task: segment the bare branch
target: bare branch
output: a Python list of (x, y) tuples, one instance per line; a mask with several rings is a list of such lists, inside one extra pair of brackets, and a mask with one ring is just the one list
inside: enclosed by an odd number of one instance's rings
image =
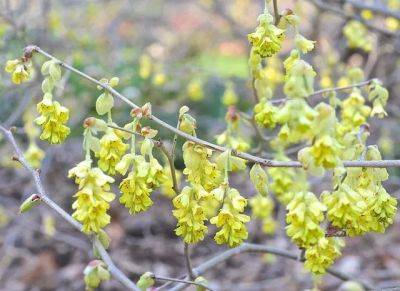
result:
[[(258, 244), (244, 243), (237, 247), (223, 252), (215, 256), (209, 260), (203, 263), (193, 270), (198, 277), (210, 269), (234, 256), (239, 254), (248, 252), (253, 253), (269, 253), (286, 258), (293, 260), (298, 261), (299, 256), (288, 251), (276, 248)], [(328, 268), (327, 272), (341, 280), (345, 281), (352, 280), (360, 282), (366, 289), (371, 290), (375, 288), (369, 282), (363, 282), (354, 278), (349, 275), (339, 271), (333, 268)], [(186, 286), (186, 284), (179, 284), (170, 290), (174, 291), (183, 290)]]
[(182, 279), (172, 278), (160, 276), (153, 275), (153, 278), (157, 281), (161, 281), (176, 282), (188, 284), (194, 285), (202, 287), (211, 291), (214, 291), (211, 288), (203, 284), (192, 281)]
[(374, 25), (367, 21), (362, 18), (361, 16), (349, 13), (346, 12), (341, 9), (334, 6), (332, 6), (322, 1), (318, 0), (307, 0), (322, 10), (328, 11), (345, 18), (348, 19), (354, 19), (362, 23), (367, 27), (370, 29), (390, 37), (395, 37), (399, 34)]

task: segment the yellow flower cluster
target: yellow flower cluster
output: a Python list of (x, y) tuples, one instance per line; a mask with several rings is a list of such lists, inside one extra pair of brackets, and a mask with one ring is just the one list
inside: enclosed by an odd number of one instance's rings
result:
[(6, 72), (11, 74), (13, 84), (20, 84), (31, 79), (33, 74), (33, 68), (31, 60), (17, 59), (13, 59), (15, 60), (8, 60), (6, 64), (5, 69)]
[(210, 156), (211, 158), (212, 151), (205, 147), (190, 141), (187, 141), (183, 146), (183, 157), (185, 165), (184, 174), (187, 175), (187, 179), (193, 184), (197, 184), (203, 186), (206, 191), (209, 191), (215, 188), (220, 184), (221, 180), (221, 173), (215, 163), (209, 161)]
[(320, 103), (315, 108), (319, 115), (315, 118), (312, 130), (314, 134), (312, 146), (304, 148), (298, 152), (298, 159), (302, 164), (304, 169), (308, 170), (316, 175), (324, 173), (324, 169), (331, 169), (341, 164), (340, 155), (344, 147), (339, 143), (335, 137), (335, 127), (337, 123), (334, 109), (330, 106), (324, 103)]
[(358, 88), (354, 88), (350, 94), (341, 104), (341, 121), (338, 125), (338, 134), (341, 136), (355, 129), (358, 131), (359, 127), (366, 122), (371, 112), (371, 108), (365, 104), (365, 100), (361, 93), (361, 92)]
[(388, 90), (386, 88), (382, 87), (381, 83), (377, 80), (374, 80), (370, 86), (369, 87), (369, 93), (368, 97), (369, 101), (373, 102), (373, 108), (372, 106), (371, 116), (377, 116), (381, 118), (385, 117), (387, 114), (384, 108), (386, 106), (389, 96)]
[(261, 126), (267, 128), (274, 128), (277, 122), (277, 116), (278, 108), (274, 106), (264, 98), (259, 103), (255, 105), (254, 110), (254, 116), (257, 123)]
[(46, 140), (52, 144), (62, 143), (69, 134), (71, 130), (65, 125), (69, 118), (69, 110), (58, 102), (52, 100), (52, 95), (48, 93), (45, 93), (42, 101), (37, 104), (37, 109), (40, 115), (34, 122), (42, 127), (42, 132), (39, 139)]
[(52, 60), (46, 62), (42, 64), (41, 72), (45, 77), (42, 83), (42, 90), (44, 94), (43, 99), (40, 103), (37, 104), (37, 110), (40, 115), (34, 122), (42, 127), (42, 132), (39, 139), (46, 140), (52, 144), (57, 144), (62, 143), (69, 134), (70, 130), (66, 125), (69, 118), (69, 110), (58, 102), (53, 100), (52, 92), (56, 84), (61, 78), (61, 70), (59, 64)]
[(290, 98), (303, 98), (307, 97), (314, 92), (314, 79), (317, 73), (313, 70), (312, 66), (303, 60), (299, 59), (291, 60), (290, 58), (290, 62), (285, 62), (286, 75), (285, 76), (284, 93)]
[(92, 160), (85, 160), (69, 171), (67, 176), (75, 178), (75, 183), (78, 184), (79, 191), (74, 196), (76, 199), (72, 206), (74, 210), (73, 217), (83, 224), (83, 232), (88, 233), (94, 232), (97, 233), (110, 222), (110, 216), (106, 213), (110, 206), (109, 203), (116, 198), (114, 194), (110, 192), (110, 186), (109, 184), (114, 182), (113, 178), (104, 174), (99, 168), (92, 168), (91, 166)]
[[(397, 210), (397, 200), (389, 195), (383, 187), (381, 183), (389, 178), (386, 169), (374, 168), (352, 168), (347, 170), (345, 177), (333, 193), (323, 193), (323, 202), (328, 208), (327, 216), (334, 226), (338, 227), (346, 231), (349, 236), (359, 235), (369, 231), (384, 232), (387, 226), (393, 223), (393, 220)], [(366, 160), (380, 160), (381, 156), (377, 147), (369, 146), (366, 153)]]
[(190, 81), (186, 89), (188, 97), (193, 101), (199, 101), (203, 99), (204, 99), (203, 84), (201, 80), (199, 79), (194, 79)]
[(222, 209), (218, 212), (217, 216), (210, 219), (211, 224), (215, 224), (220, 229), (215, 235), (214, 240), (219, 244), (226, 244), (231, 247), (236, 246), (240, 244), (248, 237), (248, 233), (245, 225), (250, 219), (250, 217), (244, 214), (243, 214), (245, 206), (247, 205), (247, 200), (243, 197), (240, 194), (236, 189), (228, 187), (225, 191)]
[[(152, 154), (153, 142), (146, 138), (142, 145), (142, 155), (126, 154), (116, 166), (115, 169), (123, 175), (125, 175), (129, 168), (132, 167), (131, 171), (125, 179), (120, 183), (119, 188), (122, 194), (119, 201), (127, 207), (132, 215), (133, 215), (139, 212), (147, 210), (153, 203), (150, 197), (150, 195), (154, 189), (160, 186), (166, 178), (162, 167)], [(148, 161), (146, 160), (146, 156), (148, 156)]]
[(272, 56), (278, 52), (281, 48), (282, 42), (285, 36), (284, 34), (284, 30), (277, 28), (273, 23), (273, 18), (271, 14), (267, 12), (265, 12), (258, 17), (259, 23), (255, 31), (248, 35), (248, 39), (252, 47), (253, 52), (257, 54), (263, 58)]
[(335, 262), (333, 261), (341, 255), (341, 249), (344, 245), (344, 241), (339, 238), (327, 238), (323, 237), (318, 240), (317, 244), (307, 248), (305, 252), (305, 268), (314, 274), (318, 275), (321, 274), (325, 274), (327, 268)]
[(206, 201), (210, 199), (210, 195), (201, 185), (185, 186), (181, 193), (173, 199), (173, 204), (176, 210), (173, 210), (173, 214), (178, 221), (175, 231), (178, 236), (181, 236), (186, 243), (195, 243), (202, 240), (207, 231), (207, 227), (205, 226), (206, 216), (204, 209), (200, 202)]
[(358, 48), (368, 52), (372, 49), (372, 42), (373, 44), (371, 37), (368, 33), (367, 29), (363, 24), (358, 21), (354, 20), (352, 20), (347, 23), (343, 28), (343, 33), (347, 40), (349, 48)]
[(314, 120), (318, 114), (314, 109), (309, 106), (305, 100), (301, 99), (294, 99), (286, 102), (284, 106), (280, 108), (276, 115), (277, 122), (282, 125), (278, 134), (278, 138), (273, 141), (272, 145), (280, 149), (284, 144), (285, 145), (296, 143), (306, 140), (311, 140), (314, 135), (313, 124)]
[(323, 212), (326, 211), (326, 206), (320, 202), (316, 196), (311, 192), (304, 191), (296, 193), (296, 194), (287, 206), (288, 214), (287, 212), (286, 220), (288, 224), (286, 228), (287, 235), (291, 238), (294, 243), (300, 247), (307, 248), (315, 244), (324, 236), (324, 232), (319, 224), (324, 220), (324, 216)]
[(122, 138), (116, 133), (114, 129), (109, 128), (100, 140), (100, 150), (95, 153), (98, 158), (98, 164), (101, 169), (109, 174), (114, 175), (116, 171), (115, 169), (116, 165), (121, 159), (129, 146), (122, 142)]

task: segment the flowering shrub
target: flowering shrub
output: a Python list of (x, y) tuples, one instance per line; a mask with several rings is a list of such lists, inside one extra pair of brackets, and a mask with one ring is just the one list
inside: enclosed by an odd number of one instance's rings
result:
[[(367, 123), (371, 117), (383, 118), (387, 115), (385, 108), (390, 94), (377, 79), (359, 84), (364, 78), (362, 70), (354, 67), (348, 71), (346, 97), (341, 101), (335, 93), (339, 88), (331, 88), (328, 98), (316, 104), (309, 100), (317, 93), (314, 88), (318, 73), (307, 60), (307, 54), (319, 46), (315, 42), (304, 37), (300, 32), (298, 16), (287, 10), (277, 19), (266, 9), (258, 18), (258, 25), (248, 37), (250, 47), (249, 65), (256, 102), (249, 118), (240, 110), (239, 97), (231, 80), (227, 83), (222, 99), (226, 109), (226, 129), (216, 137), (217, 145), (198, 139), (196, 120), (185, 106), (180, 109), (177, 128), (167, 125), (152, 114), (152, 109), (149, 103), (140, 108), (114, 89), (120, 83), (117, 77), (95, 81), (100, 92), (95, 104), (97, 117), (89, 117), (84, 121), (83, 136), (84, 160), (68, 171), (68, 177), (73, 178), (78, 186), (72, 206), (74, 219), (81, 223), (83, 232), (97, 237), (103, 242), (109, 240), (103, 229), (112, 221), (108, 211), (116, 196), (110, 188), (121, 176), (119, 202), (124, 205), (132, 216), (150, 209), (154, 202), (153, 192), (160, 188), (172, 201), (172, 214), (176, 220), (175, 232), (186, 244), (195, 244), (205, 239), (208, 233), (213, 233), (215, 242), (230, 247), (240, 246), (248, 237), (247, 224), (251, 218), (261, 220), (263, 232), (272, 235), (277, 227), (274, 211), (278, 202), (286, 208), (286, 234), (303, 252), (304, 267), (315, 275), (324, 274), (340, 255), (345, 240), (327, 231), (331, 227), (349, 237), (364, 235), (369, 232), (382, 232), (393, 223), (397, 208), (397, 201), (385, 189), (381, 183), (388, 179), (387, 169), (371, 166), (367, 163), (382, 160), (378, 146), (366, 144), (369, 135)], [(51, 144), (62, 144), (69, 135), (69, 110), (55, 99), (53, 92), (61, 78), (65, 64), (36, 47), (28, 47), (24, 57), (6, 62), (5, 68), (16, 85), (32, 79), (34, 54), (43, 54), (51, 59), (41, 66), (43, 99), (37, 105), (37, 119), (27, 113), (25, 123), (30, 140), (25, 156), (32, 166), (39, 167), (44, 154), (35, 142), (36, 135)], [(187, 139), (182, 146), (184, 169), (180, 175), (174, 167), (174, 154), (170, 153), (158, 139), (158, 132), (149, 121), (153, 121)], [(262, 138), (264, 129), (276, 134), (267, 141), (276, 160), (270, 161), (248, 154), (253, 146), (241, 129), (244, 122), (251, 122)], [(350, 47), (367, 51), (371, 50), (367, 28), (360, 21), (349, 21), (342, 30)], [(89, 288), (94, 288), (110, 277), (106, 265), (100, 261), (93, 261), (85, 270), (85, 282)], [(122, 99), (132, 107), (131, 119), (121, 126), (113, 121), (114, 98)], [(308, 180), (309, 176), (321, 176), (332, 170), (332, 189), (315, 194)], [(186, 92), (189, 99), (195, 102), (206, 98), (201, 77), (187, 83)], [(229, 184), (232, 172), (248, 176), (254, 188), (251, 193), (243, 193)], [(139, 60), (141, 78), (148, 79), (153, 69), (150, 57), (143, 54)], [(147, 289), (154, 284), (154, 275), (145, 273), (137, 284)], [(295, 162), (286, 153), (290, 145), (302, 145)], [(294, 46), (281, 62), (278, 55), (289, 39)], [(166, 77), (159, 72), (153, 81), (155, 86), (163, 86)], [(166, 156), (164, 166), (154, 153), (158, 148)], [(283, 100), (273, 99), (279, 87), (285, 95)], [(32, 199), (24, 204), (24, 212), (38, 201)], [(40, 126), (41, 133), (31, 129), (35, 124)], [(246, 214), (248, 204), (251, 209), (251, 216)], [(349, 161), (361, 163), (353, 167)]]

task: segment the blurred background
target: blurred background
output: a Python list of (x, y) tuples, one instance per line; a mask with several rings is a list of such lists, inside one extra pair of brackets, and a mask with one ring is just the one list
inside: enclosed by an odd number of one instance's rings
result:
[[(248, 66), (249, 45), (246, 36), (257, 26), (257, 17), (263, 10), (264, 0), (111, 0), (107, 1), (49, 0), (0, 0), (0, 63), (4, 66), (7, 60), (20, 57), (26, 45), (35, 44), (96, 78), (117, 76), (121, 79), (117, 89), (137, 104), (152, 103), (154, 114), (171, 124), (176, 124), (178, 109), (187, 104), (198, 123), (198, 136), (211, 142), (227, 128), (224, 119), (227, 109), (222, 100), (227, 87), (233, 88), (239, 101), (237, 106), (240, 111), (251, 114), (254, 103)], [(400, 46), (399, 27), (400, 1), (335, 1), (281, 1), (278, 9), (293, 9), (300, 18), (300, 31), (307, 37), (317, 41), (315, 50), (305, 57), (318, 73), (315, 89), (346, 85), (345, 75), (351, 66), (363, 68), (366, 80), (375, 77), (380, 79), (390, 92), (387, 119), (371, 119), (369, 144), (378, 144), (385, 159), (400, 159), (400, 102), (399, 98), (400, 80)], [(11, 160), (12, 150), (4, 139), (0, 140), (0, 290), (84, 290), (83, 269), (90, 260), (92, 247), (84, 236), (74, 230), (43, 204), (26, 214), (18, 215), (19, 204), (34, 192), (34, 185), (28, 173)], [(111, 207), (112, 223), (105, 229), (112, 239), (110, 254), (118, 266), (133, 280), (149, 270), (161, 276), (178, 277), (185, 273), (182, 241), (174, 235), (175, 223), (170, 196), (158, 191), (153, 196), (154, 204), (149, 211), (133, 216), (115, 200)], [(71, 214), (72, 196), (76, 191), (74, 182), (67, 178), (67, 171), (82, 159), (82, 121), (89, 116), (95, 116), (95, 99), (99, 94), (95, 86), (67, 71), (63, 71), (63, 78), (55, 93), (70, 110), (71, 134), (64, 144), (52, 147), (36, 138), (35, 143), (46, 154), (38, 165), (49, 195)], [(300, 263), (271, 255), (240, 254), (204, 274), (210, 285), (219, 290), (305, 290), (313, 287), (313, 280)], [(360, 238), (347, 238), (344, 254), (335, 264), (336, 269), (373, 283), (380, 288), (400, 286), (400, 225), (395, 223), (385, 234), (369, 234)], [(44, 60), (38, 55), (33, 58), (37, 72), (31, 82), (15, 86), (2, 68), (0, 75), (0, 122), (6, 126), (16, 126), (18, 142), (26, 150), (32, 143), (26, 133), (35, 129), (29, 125), (35, 113), (35, 106), (42, 98), (40, 68)], [(263, 234), (259, 220), (249, 222), (249, 242), (260, 243), (298, 252), (285, 235), (284, 209), (277, 209), (278, 226), (274, 235)], [(369, 50), (349, 47), (343, 29), (351, 18), (367, 23)], [(193, 264), (197, 265), (226, 248), (215, 244), (213, 239), (214, 230), (210, 228), (208, 237), (192, 249)], [(245, 174), (233, 176), (230, 182), (241, 190), (242, 195), (250, 197), (255, 193)], [(384, 183), (389, 193), (396, 197), (400, 195), (400, 170), (390, 169), (390, 179)], [(118, 101), (113, 112), (115, 122), (122, 125), (128, 121), (130, 109)], [(242, 136), (256, 149), (260, 144), (251, 124), (242, 123)], [(323, 290), (338, 290), (342, 282), (327, 274), (320, 286)], [(328, 177), (312, 181), (315, 194), (330, 188)], [(101, 290), (124, 290), (120, 284), (113, 279), (101, 285)], [(293, 47), (290, 33), (279, 56), (283, 60)], [(173, 139), (171, 132), (161, 129), (159, 135), (167, 143)], [(278, 61), (274, 69), (278, 79), (282, 71), (282, 62)], [(178, 148), (176, 166), (182, 170), (181, 152)], [(271, 151), (267, 144), (260, 151), (266, 158)], [(276, 89), (274, 98), (283, 98), (282, 89)], [(367, 9), (369, 5), (379, 8), (377, 13)], [(290, 155), (295, 160), (296, 150)]]

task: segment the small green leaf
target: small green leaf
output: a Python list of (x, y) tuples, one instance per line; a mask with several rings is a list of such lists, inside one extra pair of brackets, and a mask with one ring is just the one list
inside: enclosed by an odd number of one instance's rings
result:
[(43, 93), (51, 93), (54, 87), (54, 82), (49, 78), (45, 78), (42, 83), (42, 89)]
[(138, 288), (142, 290), (142, 291), (146, 291), (148, 288), (152, 287), (155, 283), (154, 277), (153, 273), (149, 272), (146, 272), (140, 277), (137, 283)]
[(113, 108), (114, 104), (114, 99), (112, 95), (106, 92), (99, 96), (96, 102), (96, 110), (99, 115), (103, 115), (110, 111)]
[(254, 164), (250, 171), (250, 179), (256, 189), (258, 193), (264, 196), (267, 195), (268, 191), (268, 177), (266, 173), (259, 164)]
[(49, 74), (53, 81), (58, 82), (56, 81), (60, 81), (61, 77), (61, 70), (59, 65), (53, 62), (49, 67)]
[(23, 213), (28, 211), (34, 207), (35, 206), (39, 204), (41, 200), (39, 195), (37, 194), (33, 194), (23, 202), (20, 207), (20, 213)]

